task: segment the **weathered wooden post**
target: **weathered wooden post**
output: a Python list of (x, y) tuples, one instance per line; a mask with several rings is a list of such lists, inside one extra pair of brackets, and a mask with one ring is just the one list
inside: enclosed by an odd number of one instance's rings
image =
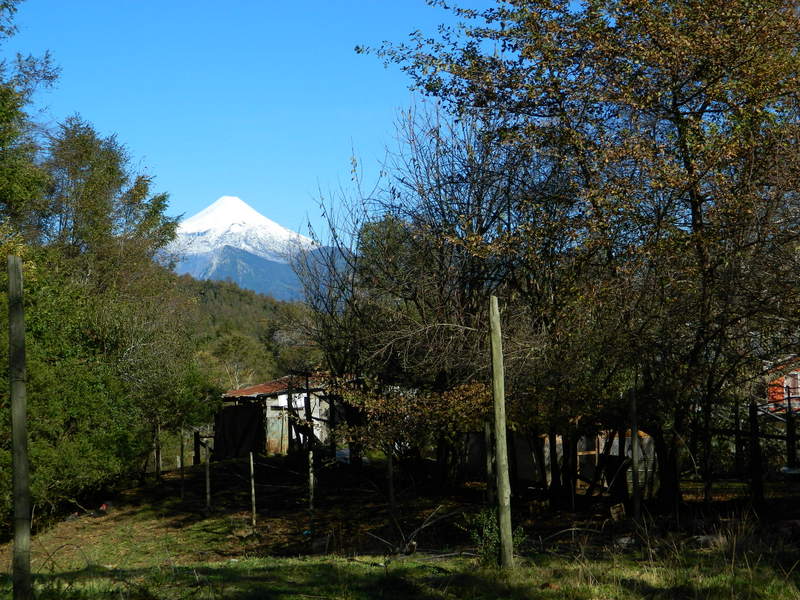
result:
[(755, 508), (759, 509), (763, 506), (764, 500), (764, 495), (762, 473), (762, 463), (757, 410), (757, 406), (755, 400), (751, 400), (749, 408), (750, 446), (750, 462), (751, 490), (752, 500)]
[(641, 494), (639, 478), (639, 469), (640, 461), (638, 427), (638, 417), (635, 390), (632, 388), (630, 392), (630, 410), (631, 432), (632, 482), (632, 499), (633, 517), (637, 522), (641, 516)]
[(185, 433), (183, 424), (182, 424), (179, 431), (180, 439), (180, 454), (179, 458), (180, 478), (180, 499), (183, 500), (185, 493), (184, 463), (185, 445)]
[(14, 516), (13, 579), (13, 600), (29, 600), (32, 596), (32, 583), (30, 561), (31, 527), (31, 497), (30, 499), (27, 422), (25, 332), (23, 297), (22, 264), (20, 257), (8, 255), (8, 265), (9, 287), (8, 293), (9, 311), (9, 366), (12, 442), (12, 469)]
[(298, 444), (296, 438), (298, 425), (296, 411), (294, 410), (293, 395), (293, 376), (290, 375), (287, 386), (287, 409), (288, 415), (287, 419), (288, 427), (288, 453), (292, 455)]
[(796, 438), (796, 433), (795, 418), (793, 412), (791, 392), (791, 388), (786, 385), (786, 438), (787, 466), (794, 469), (797, 465)]
[[(554, 509), (559, 508), (560, 504), (563, 499), (563, 495), (561, 471), (558, 459), (558, 445), (557, 434), (554, 428), (550, 427), (548, 434), (548, 439), (550, 474), (549, 499), (550, 507)], [(562, 441), (562, 456), (563, 454), (563, 439)]]
[(193, 438), (193, 465), (197, 466), (201, 464), (201, 440), (199, 431), (194, 431)]
[(735, 435), (735, 472), (738, 477), (742, 477), (744, 471), (743, 464), (742, 433), (741, 428), (740, 405), (739, 397), (737, 397), (735, 405), (734, 415)]
[(618, 431), (618, 458), (619, 464), (617, 470), (612, 479), (613, 485), (610, 485), (612, 497), (619, 502), (627, 502), (629, 497), (628, 491), (627, 478), (628, 463), (627, 460), (627, 445), (626, 430), (624, 427)]
[(250, 477), (252, 518), (251, 523), (254, 530), (256, 527), (256, 502), (255, 487), (254, 464), (254, 460), (253, 453), (252, 450), (249, 454)]
[(309, 510), (314, 511), (315, 480), (314, 461), (314, 431), (313, 418), (310, 395), (309, 380), (309, 376), (306, 372), (305, 385), (306, 383), (306, 392), (304, 400), (305, 415), (307, 432), (307, 440), (308, 478), (309, 500)]
[(206, 456), (205, 465), (205, 484), (206, 506), (206, 513), (210, 515), (211, 507), (211, 498), (210, 475), (210, 464), (211, 452), (209, 447), (207, 443), (203, 445), (205, 445), (205, 452)]
[(506, 435), (506, 426), (502, 337), (499, 310), (497, 297), (492, 295), (490, 299), (490, 336), (494, 407), (495, 437), (497, 478), (498, 511), (501, 548), (500, 563), (503, 568), (513, 568), (513, 546), (511, 520), (510, 489)]
[(614, 475), (608, 473), (608, 458), (616, 435), (616, 431), (612, 430), (607, 433), (602, 452), (597, 461), (598, 466), (586, 491), (586, 496), (591, 496), (601, 479), (604, 471), (606, 472), (607, 479), (611, 479)]

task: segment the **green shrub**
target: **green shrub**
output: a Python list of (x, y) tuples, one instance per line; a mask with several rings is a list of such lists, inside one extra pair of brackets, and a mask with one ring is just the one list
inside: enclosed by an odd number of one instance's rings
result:
[[(465, 528), (476, 547), (476, 551), (479, 564), (486, 566), (495, 566), (499, 564), (501, 546), (498, 514), (496, 509), (484, 509), (475, 515), (465, 515), (466, 526)], [(523, 527), (517, 527), (512, 533), (513, 548), (518, 549), (525, 539)]]

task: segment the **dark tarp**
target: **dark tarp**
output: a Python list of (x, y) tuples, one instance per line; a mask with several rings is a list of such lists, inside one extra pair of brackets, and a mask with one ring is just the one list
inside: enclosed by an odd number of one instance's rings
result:
[(259, 453), (264, 451), (266, 443), (262, 407), (257, 404), (245, 404), (223, 407), (217, 414), (215, 418), (214, 448), (213, 455), (214, 460), (220, 460), (248, 456), (249, 452)]

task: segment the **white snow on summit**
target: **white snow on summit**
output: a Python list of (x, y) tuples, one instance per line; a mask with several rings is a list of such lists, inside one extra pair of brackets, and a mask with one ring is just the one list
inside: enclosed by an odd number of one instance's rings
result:
[(295, 252), (313, 248), (315, 244), (312, 240), (288, 229), (262, 215), (239, 198), (232, 196), (222, 196), (212, 204), (195, 215), (181, 222), (178, 227), (176, 240), (171, 244), (170, 252), (184, 256), (212, 252), (227, 246), (241, 249), (266, 259), (286, 263)]

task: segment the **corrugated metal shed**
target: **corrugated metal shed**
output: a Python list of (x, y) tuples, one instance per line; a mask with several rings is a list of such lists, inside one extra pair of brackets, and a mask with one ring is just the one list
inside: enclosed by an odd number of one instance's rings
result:
[[(303, 375), (294, 375), (286, 376), (267, 382), (227, 391), (223, 395), (224, 406), (222, 412), (227, 411), (226, 416), (231, 420), (238, 418), (236, 410), (257, 406), (261, 412), (259, 419), (263, 424), (264, 443), (259, 436), (259, 447), (253, 451), (261, 452), (265, 450), (269, 453), (286, 453), (292, 444), (302, 444), (307, 437), (308, 431), (304, 425), (306, 396), (310, 401), (311, 415), (313, 423), (313, 434), (321, 443), (328, 439), (331, 413), (331, 401), (324, 396), (324, 388), (325, 378), (318, 373), (307, 378)], [(229, 441), (228, 446), (238, 449), (241, 444), (236, 444), (236, 426), (244, 432), (245, 427), (234, 424), (227, 428)], [(224, 423), (218, 418), (219, 429), (222, 433)], [(252, 416), (246, 415), (242, 418), (253, 420)]]
[[(223, 399), (229, 400), (242, 399), (253, 399), (287, 393), (290, 388), (296, 392), (305, 391), (306, 381), (306, 377), (294, 376), (285, 376), (269, 382), (268, 382), (228, 391), (223, 394)], [(317, 376), (313, 376), (309, 378), (309, 387), (310, 391), (323, 389), (323, 381), (321, 377)]]

